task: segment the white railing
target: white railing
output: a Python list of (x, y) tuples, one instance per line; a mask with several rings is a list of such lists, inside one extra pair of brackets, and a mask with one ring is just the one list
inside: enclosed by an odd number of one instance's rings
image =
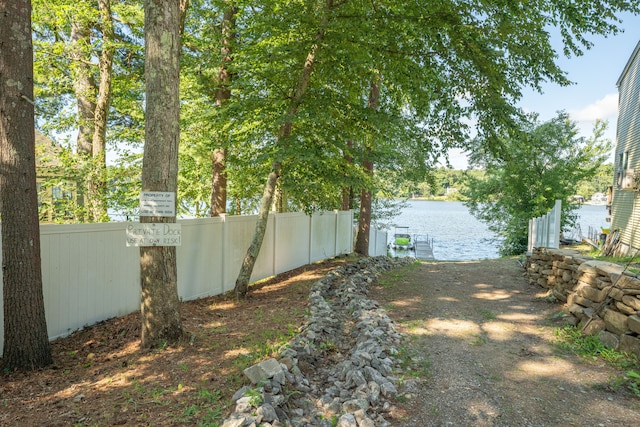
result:
[(543, 216), (529, 220), (528, 239), (528, 254), (532, 253), (534, 248), (542, 247), (559, 249), (561, 225), (561, 214), (562, 202), (556, 199), (554, 208)]
[[(85, 326), (110, 318), (120, 316), (139, 310), (140, 304), (140, 288), (139, 247), (125, 247), (126, 222), (119, 223), (58, 225), (40, 225), (44, 301), (49, 337), (53, 339), (64, 336)], [(182, 220), (181, 246), (177, 247), (178, 292), (181, 298), (187, 300), (216, 295), (232, 290), (255, 227), (257, 216), (228, 216), (224, 217)], [(270, 214), (264, 241), (251, 278), (256, 281), (317, 261), (352, 252), (353, 246), (353, 211), (334, 211), (314, 214), (310, 216), (300, 213)], [(3, 326), (2, 290), (0, 286), (0, 353), (4, 343)], [(387, 250), (374, 243), (370, 255), (385, 255)], [(372, 231), (372, 239), (375, 243), (382, 238)]]

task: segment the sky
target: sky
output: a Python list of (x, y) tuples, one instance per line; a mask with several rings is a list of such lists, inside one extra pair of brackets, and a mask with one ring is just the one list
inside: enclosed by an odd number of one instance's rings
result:
[[(583, 56), (568, 58), (561, 54), (557, 62), (563, 70), (567, 72), (567, 76), (574, 84), (567, 87), (562, 87), (556, 84), (544, 84), (542, 94), (532, 90), (524, 90), (522, 99), (518, 104), (525, 112), (537, 112), (541, 121), (552, 119), (557, 112), (563, 110), (569, 113), (572, 119), (577, 122), (582, 136), (590, 136), (596, 119), (607, 120), (609, 125), (605, 136), (615, 144), (618, 95), (616, 83), (640, 39), (640, 16), (626, 14), (621, 16), (623, 21), (620, 25), (624, 32), (607, 38), (591, 36), (586, 38), (595, 44), (590, 50), (585, 50)], [(464, 169), (467, 165), (465, 155), (458, 151), (450, 152), (450, 162), (455, 169)], [(562, 46), (561, 39), (553, 41), (556, 51), (561, 52)]]

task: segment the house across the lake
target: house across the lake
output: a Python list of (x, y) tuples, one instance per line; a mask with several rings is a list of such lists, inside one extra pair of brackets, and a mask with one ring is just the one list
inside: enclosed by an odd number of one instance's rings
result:
[(620, 255), (635, 255), (640, 246), (640, 100), (640, 41), (632, 53), (617, 82), (619, 95), (614, 172), (614, 177), (611, 207), (612, 222), (611, 229), (617, 237), (615, 252)]

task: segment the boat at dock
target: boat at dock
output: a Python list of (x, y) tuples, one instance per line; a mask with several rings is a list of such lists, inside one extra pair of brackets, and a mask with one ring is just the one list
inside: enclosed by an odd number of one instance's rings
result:
[(398, 250), (413, 250), (414, 248), (413, 236), (409, 232), (409, 227), (405, 226), (396, 227), (392, 243), (391, 245), (393, 249)]
[(433, 247), (434, 240), (429, 235), (423, 234), (411, 234), (408, 226), (397, 226), (391, 244), (391, 248), (398, 252), (414, 252), (409, 256), (414, 256), (418, 259), (429, 260), (434, 260)]

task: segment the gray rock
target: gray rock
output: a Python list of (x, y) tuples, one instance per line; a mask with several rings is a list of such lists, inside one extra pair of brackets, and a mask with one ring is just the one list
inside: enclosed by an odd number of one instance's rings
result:
[(236, 401), (236, 405), (235, 412), (238, 413), (246, 413), (250, 412), (253, 408), (253, 406), (251, 403), (251, 397), (247, 396), (243, 396), (245, 397), (242, 397)]
[(343, 402), (342, 407), (343, 411), (347, 413), (352, 412), (359, 410), (367, 411), (369, 408), (369, 402), (364, 399), (354, 399)]
[(278, 376), (278, 380), (282, 379), (281, 385), (284, 381), (284, 373), (280, 365), (276, 359), (271, 358), (245, 369), (243, 373), (253, 384), (257, 384), (271, 378)]
[(366, 412), (362, 410), (359, 410), (353, 413), (356, 420), (358, 427), (376, 427), (376, 426), (372, 419), (367, 416)]
[(383, 396), (388, 398), (397, 395), (397, 389), (395, 385), (389, 381), (388, 381), (383, 384), (379, 385), (381, 386), (381, 393)]
[(379, 384), (375, 382), (371, 382), (368, 384), (369, 392), (369, 400), (372, 404), (376, 404), (378, 401), (381, 393), (381, 389)]
[(600, 331), (597, 336), (603, 344), (607, 347), (615, 350), (618, 349), (619, 344), (619, 340), (618, 336), (610, 332), (606, 331)]
[(245, 425), (245, 421), (246, 421), (245, 417), (238, 414), (232, 414), (229, 418), (225, 420), (221, 426), (222, 427), (242, 427)]
[(620, 341), (618, 350), (621, 352), (625, 352), (634, 354), (640, 358), (640, 338), (629, 335), (623, 335), (620, 337)]
[(364, 372), (365, 378), (369, 381), (373, 381), (380, 385), (388, 381), (379, 371), (372, 367), (368, 366), (364, 368)]
[(258, 423), (266, 422), (270, 423), (278, 419), (275, 409), (269, 404), (262, 404), (256, 411), (256, 416), (258, 420)]
[(338, 421), (337, 426), (338, 427), (358, 427), (357, 422), (354, 415), (349, 413), (341, 416)]
[(346, 388), (354, 388), (367, 383), (367, 381), (363, 373), (359, 370), (352, 370), (347, 373), (346, 378)]
[(243, 386), (233, 395), (232, 400), (234, 403), (238, 401), (241, 398), (245, 396), (246, 391), (251, 390), (251, 387), (245, 386)]

